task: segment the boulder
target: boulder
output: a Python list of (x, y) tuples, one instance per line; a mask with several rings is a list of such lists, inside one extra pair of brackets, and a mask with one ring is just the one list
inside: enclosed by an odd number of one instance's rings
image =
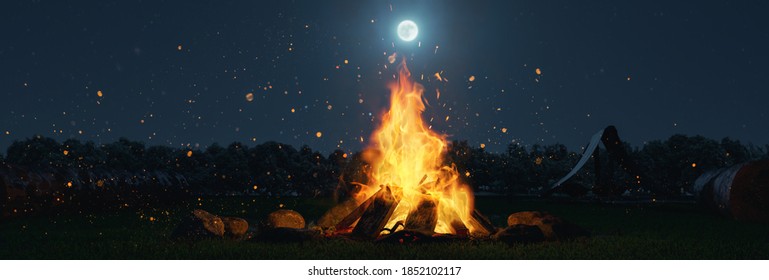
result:
[(302, 229), (305, 228), (305, 221), (303, 217), (297, 212), (292, 210), (281, 209), (273, 212), (268, 215), (267, 219), (264, 223), (264, 226), (269, 229), (282, 228)]
[(520, 225), (533, 226), (537, 226), (544, 235), (545, 239), (549, 241), (568, 240), (580, 237), (586, 237), (590, 235), (588, 231), (576, 225), (546, 212), (532, 211), (525, 211), (511, 214), (507, 219), (508, 228), (514, 227)]
[(174, 231), (171, 237), (180, 238), (193, 238), (197, 239), (202, 238), (220, 238), (224, 236), (225, 230), (224, 224), (221, 218), (217, 216), (200, 209), (197, 209), (192, 212), (192, 215), (186, 217)]
[(204, 210), (197, 209), (193, 211), (193, 215), (203, 226), (206, 230), (218, 236), (223, 236), (225, 231), (224, 225), (220, 217), (219, 217)]
[(510, 226), (498, 232), (492, 236), (492, 240), (500, 241), (508, 243), (530, 243), (541, 242), (547, 240), (542, 230), (538, 226), (521, 224), (515, 224), (517, 225)]
[(244, 219), (235, 217), (221, 217), (224, 226), (225, 234), (230, 237), (239, 238), (245, 236), (249, 228), (248, 222)]

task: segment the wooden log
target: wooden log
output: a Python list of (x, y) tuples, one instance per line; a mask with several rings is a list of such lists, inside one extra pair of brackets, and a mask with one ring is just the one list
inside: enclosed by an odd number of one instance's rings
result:
[(348, 216), (359, 207), (362, 201), (357, 201), (354, 197), (350, 197), (344, 201), (334, 206), (328, 210), (319, 218), (316, 225), (324, 229), (328, 229), (332, 228), (335, 230), (339, 228), (338, 226), (340, 222)]
[(399, 201), (392, 192), (389, 186), (385, 186), (373, 196), (374, 199), (370, 206), (364, 212), (352, 232), (353, 236), (368, 239), (375, 239), (380, 235), (381, 231), (390, 219)]
[(421, 234), (431, 235), (433, 234), (438, 221), (438, 201), (430, 195), (423, 195), (417, 207), (411, 210), (405, 221), (405, 229), (408, 230), (423, 233)]
[(352, 228), (355, 222), (359, 220), (366, 210), (368, 208), (383, 189), (381, 189), (366, 200), (357, 207), (349, 214), (338, 223), (335, 227), (337, 231), (341, 231)]
[(472, 218), (470, 222), (473, 225), (474, 231), (471, 233), (479, 235), (487, 235), (496, 233), (497, 230), (489, 220), (476, 209), (474, 209), (471, 215)]
[(465, 237), (469, 235), (469, 230), (464, 223), (460, 220), (453, 220), (450, 225), (452, 229), (454, 234), (458, 236)]
[(458, 218), (459, 216), (456, 210), (451, 210), (451, 217), (455, 217), (455, 218), (450, 224), (450, 226), (452, 230), (452, 234), (459, 236), (465, 237), (469, 235), (470, 232), (467, 226), (463, 221)]

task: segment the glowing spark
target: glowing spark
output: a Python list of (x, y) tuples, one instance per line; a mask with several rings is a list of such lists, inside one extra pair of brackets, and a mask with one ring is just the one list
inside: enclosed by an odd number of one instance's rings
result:
[(252, 102), (254, 100), (254, 96), (253, 93), (247, 93), (245, 96), (245, 97), (248, 102)]
[(441, 73), (436, 72), (434, 75), (435, 78), (440, 81), (443, 81), (443, 79), (440, 74)]
[(389, 56), (388, 57), (388, 61), (391, 65), (392, 64), (396, 61), (397, 53), (393, 53)]

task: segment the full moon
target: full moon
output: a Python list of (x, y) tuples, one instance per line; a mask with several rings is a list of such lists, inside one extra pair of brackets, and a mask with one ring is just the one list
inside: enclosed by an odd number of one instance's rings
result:
[(410, 20), (404, 20), (398, 25), (397, 29), (397, 33), (400, 39), (404, 41), (411, 41), (415, 39), (417, 37), (418, 33), (418, 28), (416, 24), (412, 21)]

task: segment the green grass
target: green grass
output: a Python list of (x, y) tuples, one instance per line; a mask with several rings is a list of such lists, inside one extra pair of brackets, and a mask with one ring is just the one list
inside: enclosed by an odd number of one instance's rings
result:
[(9, 219), (0, 223), (0, 258), (5, 259), (769, 259), (769, 225), (737, 222), (700, 210), (694, 204), (644, 204), (612, 205), (592, 203), (562, 202), (514, 199), (503, 197), (479, 197), (475, 206), (499, 226), (504, 225), (508, 213), (527, 210), (548, 211), (593, 231), (594, 236), (588, 240), (509, 245), (504, 243), (471, 241), (443, 244), (421, 244), (401, 245), (339, 240), (325, 240), (300, 243), (280, 244), (234, 240), (174, 241), (168, 237), (183, 216), (196, 206), (217, 214), (243, 217), (255, 223), (282, 203), (284, 208), (294, 209), (303, 214), (308, 221), (316, 220), (333, 204), (330, 200), (316, 199), (221, 198), (196, 200), (189, 205), (154, 209), (113, 211), (92, 215), (69, 213), (49, 214)]

